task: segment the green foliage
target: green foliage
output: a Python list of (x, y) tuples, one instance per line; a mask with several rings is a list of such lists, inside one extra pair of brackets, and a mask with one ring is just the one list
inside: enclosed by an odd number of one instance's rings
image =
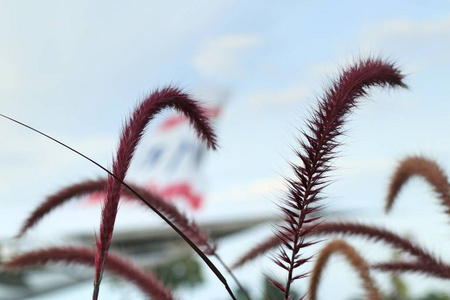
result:
[(204, 279), (203, 279), (199, 262), (195, 259), (189, 256), (161, 265), (157, 267), (152, 270), (161, 281), (165, 283), (166, 286), (170, 286), (174, 290), (180, 287), (194, 287), (202, 283)]
[[(266, 299), (275, 300), (284, 300), (284, 293), (274, 286), (270, 281), (265, 278), (262, 285), (263, 287), (263, 295), (258, 299), (263, 300), (268, 300)], [(249, 300), (243, 292), (239, 290), (235, 293), (236, 295), (237, 300)], [(292, 295), (293, 299), (299, 299), (301, 294), (294, 291), (293, 291), (291, 295)], [(251, 299), (257, 299), (259, 298), (251, 296)]]
[[(283, 300), (284, 298), (284, 293), (282, 292), (267, 280), (264, 280), (264, 285), (263, 283), (264, 289), (264, 293), (265, 297), (261, 298), (261, 300), (269, 299), (274, 300)], [(291, 292), (292, 299), (299, 299), (300, 295), (296, 292), (295, 291)]]
[(450, 300), (450, 298), (449, 296), (442, 292), (431, 292), (422, 297), (416, 298), (418, 300)]

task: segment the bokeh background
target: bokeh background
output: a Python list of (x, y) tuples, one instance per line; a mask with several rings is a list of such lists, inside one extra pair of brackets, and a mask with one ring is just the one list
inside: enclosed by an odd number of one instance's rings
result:
[[(383, 216), (383, 205), (389, 178), (397, 162), (406, 155), (423, 154), (437, 160), (445, 170), (450, 170), (450, 144), (448, 140), (450, 101), (450, 4), (446, 1), (231, 1), (218, 1), (4, 1), (0, 2), (0, 113), (16, 118), (67, 143), (106, 166), (110, 166), (123, 120), (137, 102), (154, 89), (170, 84), (177, 85), (206, 103), (227, 94), (220, 116), (215, 124), (220, 144), (220, 150), (209, 154), (202, 169), (205, 199), (205, 206), (193, 215), (220, 216), (221, 211), (228, 211), (224, 218), (277, 214), (275, 203), (284, 197), (283, 176), (291, 176), (288, 161), (297, 162), (293, 151), (297, 146), (296, 138), (317, 99), (342, 68), (361, 58), (370, 56), (383, 58), (393, 62), (407, 75), (408, 90), (372, 91), (369, 101), (364, 100), (349, 120), (340, 154), (334, 165), (333, 182), (326, 190), (326, 215), (342, 215), (349, 219), (384, 225), (411, 236), (445, 259), (449, 259), (449, 223), (430, 187), (420, 180), (412, 180), (402, 194), (391, 215)], [(99, 169), (59, 146), (6, 120), (0, 120), (0, 186), (1, 236), (5, 241), (13, 236), (27, 213), (49, 193), (60, 187), (84, 178), (103, 175)], [(357, 278), (341, 259), (331, 261), (320, 289), (320, 299), (350, 299), (362, 294)], [(46, 220), (41, 229), (35, 232), (35, 239), (47, 239), (66, 227), (98, 232), (98, 214), (94, 213), (83, 220), (81, 208), (72, 218)], [(220, 251), (226, 260), (231, 261), (272, 231), (270, 224), (222, 240)], [(283, 278), (283, 273), (266, 256), (237, 273), (254, 295), (261, 296), (263, 273)], [(178, 292), (183, 299), (227, 299), (227, 293), (205, 269), (205, 284)], [(450, 292), (448, 283), (415, 275), (403, 276), (412, 297), (418, 297), (430, 291)], [(90, 296), (91, 284), (87, 283), (76, 290), (64, 290), (38, 299), (79, 299)], [(392, 250), (354, 240), (366, 257), (390, 257)], [(376, 278), (385, 290), (389, 289), (390, 277), (376, 274)], [(151, 139), (154, 129), (150, 124), (146, 138)], [(299, 282), (298, 289), (304, 291), (306, 282)], [(122, 218), (133, 218), (125, 213)]]

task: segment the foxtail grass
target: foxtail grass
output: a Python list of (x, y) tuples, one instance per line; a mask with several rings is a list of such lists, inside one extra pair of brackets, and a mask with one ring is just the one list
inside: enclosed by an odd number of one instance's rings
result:
[[(149, 203), (157, 209), (169, 219), (185, 233), (197, 246), (202, 247), (204, 253), (210, 255), (215, 254), (217, 246), (210, 238), (206, 232), (194, 221), (189, 219), (185, 214), (181, 212), (172, 204), (162, 198), (157, 194), (135, 184), (127, 183), (131, 188), (142, 196), (145, 202)], [(100, 178), (95, 180), (87, 180), (74, 184), (62, 188), (56, 192), (48, 196), (45, 201), (40, 204), (29, 216), (23, 223), (17, 237), (23, 236), (28, 230), (34, 226), (48, 214), (55, 209), (73, 198), (77, 198), (81, 199), (84, 196), (104, 191), (107, 183), (106, 179)], [(123, 191), (123, 196), (134, 200), (135, 196), (127, 187)]]
[[(2, 265), (2, 269), (17, 270), (57, 263), (84, 265), (90, 267), (95, 267), (95, 262), (96, 250), (84, 247), (54, 247), (46, 249), (27, 252), (13, 258)], [(169, 300), (174, 299), (170, 290), (165, 288), (163, 284), (150, 272), (136, 266), (130, 261), (114, 253), (110, 253), (105, 267), (108, 272), (126, 279), (128, 282), (132, 282), (142, 290), (146, 295), (152, 299)]]
[(367, 59), (358, 62), (340, 74), (338, 78), (319, 101), (318, 107), (312, 112), (312, 116), (306, 124), (308, 130), (302, 130), (303, 139), (299, 141), (299, 150), (295, 151), (303, 165), (292, 165), (296, 178), (287, 180), (288, 184), (288, 197), (281, 206), (284, 216), (284, 222), (279, 228), (276, 233), (283, 246), (279, 248), (279, 253), (274, 259), (277, 265), (287, 271), (286, 284), (275, 283), (278, 288), (283, 291), (285, 300), (290, 298), (291, 285), (298, 279), (305, 277), (305, 273), (297, 273), (297, 269), (312, 258), (303, 256), (303, 250), (307, 245), (305, 239), (314, 226), (304, 227), (304, 225), (316, 223), (318, 217), (312, 217), (312, 213), (317, 213), (321, 207), (319, 203), (322, 199), (321, 192), (328, 182), (327, 174), (331, 168), (331, 160), (335, 158), (339, 144), (338, 138), (343, 132), (343, 126), (347, 116), (354, 107), (358, 105), (357, 99), (367, 95), (367, 89), (374, 86), (406, 87), (403, 81), (403, 76), (397, 68), (392, 64), (379, 59)]
[[(319, 281), (328, 257), (337, 252), (343, 254), (360, 274), (368, 299), (381, 299), (375, 283), (370, 277), (369, 268), (389, 272), (418, 272), (429, 276), (450, 279), (450, 266), (418, 244), (387, 229), (376, 226), (347, 222), (331, 222), (322, 220), (320, 213), (323, 203), (323, 190), (329, 183), (328, 177), (334, 159), (339, 155), (340, 137), (343, 133), (346, 120), (351, 111), (358, 106), (360, 97), (367, 97), (371, 87), (406, 88), (402, 74), (394, 64), (380, 59), (370, 58), (360, 60), (341, 72), (321, 98), (300, 133), (299, 146), (295, 152), (301, 163), (291, 164), (295, 177), (286, 179), (289, 193), (279, 206), (283, 214), (283, 222), (278, 224), (275, 234), (242, 256), (232, 267), (236, 268), (276, 248), (275, 263), (286, 271), (286, 280), (282, 282), (270, 279), (274, 286), (282, 292), (285, 300), (293, 298), (292, 287), (296, 281), (310, 275), (301, 267), (313, 257), (305, 255), (305, 248), (319, 242), (316, 237), (355, 236), (382, 243), (409, 255), (409, 260), (369, 264), (350, 246), (342, 240), (331, 242), (320, 252), (311, 276), (309, 292), (300, 299), (316, 299)], [(217, 254), (216, 245), (199, 226), (158, 195), (135, 184), (126, 182), (126, 174), (146, 127), (156, 114), (167, 108), (172, 108), (182, 113), (194, 128), (199, 138), (211, 149), (217, 149), (216, 137), (205, 112), (194, 100), (177, 88), (167, 87), (155, 91), (142, 101), (136, 108), (122, 130), (116, 155), (110, 171), (85, 155), (54, 138), (27, 125), (4, 115), (0, 115), (32, 130), (60, 144), (95, 164), (109, 174), (106, 179), (87, 180), (64, 188), (49, 196), (39, 207), (35, 209), (21, 227), (17, 237), (22, 236), (53, 210), (71, 199), (101, 191), (105, 196), (98, 239), (96, 236), (96, 250), (84, 248), (53, 248), (26, 253), (16, 257), (4, 265), (8, 268), (20, 268), (56, 262), (84, 264), (95, 267), (93, 299), (97, 299), (104, 270), (109, 270), (134, 282), (150, 295), (150, 290), (146, 291), (145, 286), (153, 291), (155, 299), (171, 299), (171, 293), (157, 282), (155, 278), (109, 252), (120, 199), (124, 198), (137, 199), (150, 208), (180, 235), (204, 261), (222, 283), (232, 299), (236, 299), (226, 279), (206, 255), (213, 255), (225, 267), (243, 290), (239, 282)], [(434, 161), (421, 156), (411, 156), (401, 162), (392, 177), (386, 202), (386, 212), (390, 211), (401, 189), (411, 177), (420, 176), (430, 184), (448, 213), (450, 212), (450, 196), (448, 179), (442, 168)]]
[(385, 211), (390, 213), (395, 200), (403, 187), (412, 177), (421, 177), (427, 181), (432, 186), (435, 193), (440, 200), (445, 209), (445, 212), (450, 215), (450, 187), (447, 176), (443, 170), (436, 161), (422, 156), (409, 156), (402, 160), (398, 165), (391, 179), (386, 202)]
[[(168, 87), (155, 91), (137, 106), (130, 119), (125, 123), (119, 140), (119, 144), (116, 157), (113, 161), (112, 166), (112, 172), (116, 177), (122, 181), (124, 180), (135, 151), (143, 135), (147, 124), (162, 110), (166, 108), (173, 108), (184, 114), (192, 124), (200, 139), (204, 141), (209, 148), (216, 149), (216, 138), (205, 111), (193, 100), (186, 94), (175, 88)], [(99, 236), (96, 242), (97, 246), (97, 251), (95, 268), (94, 283), (93, 300), (97, 300), (103, 271), (113, 234), (120, 196), (123, 188), (121, 183), (117, 181), (114, 177), (108, 176), (107, 184), (105, 190), (106, 195), (102, 210), (101, 222)]]
[(411, 273), (415, 273), (422, 274), (427, 276), (439, 278), (444, 279), (450, 279), (450, 266), (443, 264), (430, 264), (425, 261), (396, 261), (392, 262), (378, 263), (371, 265), (371, 268), (376, 269), (382, 271), (402, 273), (406, 272)]
[[(112, 179), (118, 182), (129, 190), (139, 199), (151, 209), (172, 228), (175, 232), (181, 236), (206, 264), (222, 283), (232, 299), (236, 299), (226, 279), (213, 263), (209, 259), (188, 236), (157, 209), (148, 202), (137, 192), (120, 178), (114, 172), (110, 171), (103, 166), (86, 155), (55, 138), (35, 128), (6, 115), (0, 113), (0, 116), (15, 123), (39, 134), (57, 143), (87, 160), (101, 169), (109, 175), (108, 180), (112, 182)], [(216, 138), (209, 123), (205, 111), (196, 102), (192, 100), (185, 94), (175, 88), (168, 87), (163, 89), (166, 93), (167, 98), (157, 100), (153, 109), (153, 113), (157, 113), (164, 108), (164, 105), (178, 109), (182, 112), (186, 112), (186, 116), (194, 125), (200, 138), (205, 139), (208, 146), (213, 149), (217, 149)], [(93, 298), (98, 297), (99, 285), (95, 279)], [(110, 211), (110, 217), (108, 221), (113, 224), (111, 216), (115, 216), (117, 212), (117, 206), (115, 206), (115, 213)], [(138, 135), (133, 137), (138, 139), (133, 141), (133, 143), (137, 144), (143, 133), (143, 130)], [(151, 95), (157, 98), (160, 96), (159, 91), (157, 91)], [(95, 277), (100, 276), (101, 272), (96, 272)], [(128, 154), (133, 154), (135, 149), (133, 148)], [(99, 258), (96, 267), (101, 266)], [(186, 100), (185, 104), (178, 103)], [(139, 109), (142, 113), (142, 104)], [(150, 96), (147, 100), (151, 99), (155, 99)], [(115, 205), (110, 205), (113, 209)], [(102, 215), (105, 208), (103, 206)], [(180, 97), (174, 97), (178, 94)]]
[[(424, 249), (410, 240), (402, 237), (395, 233), (387, 229), (382, 228), (379, 226), (373, 226), (356, 223), (344, 222), (323, 222), (323, 223), (315, 225), (308, 235), (309, 241), (312, 237), (319, 236), (334, 236), (338, 235), (343, 236), (356, 236), (363, 237), (370, 240), (379, 241), (396, 249), (409, 254), (417, 258), (428, 262), (437, 265), (441, 264), (440, 260)], [(251, 250), (243, 255), (232, 265), (233, 268), (237, 268), (255, 259), (273, 249), (281, 245), (280, 241), (275, 234)]]
[(335, 240), (328, 243), (319, 253), (312, 271), (307, 294), (310, 300), (317, 300), (317, 290), (324, 269), (331, 255), (338, 253), (342, 254), (346, 259), (354, 268), (358, 272), (359, 276), (363, 283), (363, 287), (366, 293), (366, 299), (373, 300), (381, 300), (382, 298), (378, 288), (370, 275), (370, 270), (367, 263), (358, 253), (353, 247), (343, 240)]

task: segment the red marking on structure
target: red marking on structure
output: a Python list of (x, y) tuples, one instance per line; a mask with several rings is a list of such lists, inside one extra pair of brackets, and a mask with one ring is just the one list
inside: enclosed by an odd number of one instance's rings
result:
[[(191, 185), (187, 182), (180, 182), (178, 183), (170, 184), (163, 188), (162, 189), (150, 184), (148, 186), (149, 190), (158, 194), (167, 201), (171, 201), (175, 198), (186, 201), (193, 210), (197, 210), (200, 209), (203, 203), (203, 198), (201, 194), (196, 193)], [(99, 203), (104, 200), (105, 194), (102, 192), (90, 194), (87, 198), (87, 204), (94, 204)], [(131, 199), (128, 197), (124, 197), (123, 201), (124, 199), (127, 203)]]
[[(173, 116), (168, 118), (160, 125), (159, 130), (161, 132), (167, 131), (172, 129), (177, 126), (185, 122), (187, 119), (184, 115), (180, 114), (177, 114)], [(206, 115), (211, 118), (216, 118), (220, 115), (221, 111), (221, 107), (216, 107), (214, 108), (206, 109)]]
[(178, 114), (174, 116), (167, 119), (163, 122), (159, 128), (159, 131), (163, 132), (171, 129), (182, 123), (186, 120), (186, 117), (184, 115)]
[(202, 196), (199, 194), (195, 193), (192, 187), (189, 183), (185, 182), (178, 183), (172, 184), (162, 189), (160, 193), (162, 197), (166, 199), (170, 199), (176, 197), (186, 200), (191, 206), (194, 210), (198, 210), (201, 206), (203, 201)]

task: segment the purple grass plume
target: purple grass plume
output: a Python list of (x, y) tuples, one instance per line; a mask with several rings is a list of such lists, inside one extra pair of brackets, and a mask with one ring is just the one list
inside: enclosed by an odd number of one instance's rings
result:
[[(195, 221), (189, 220), (187, 216), (181, 212), (171, 203), (163, 199), (157, 194), (137, 185), (128, 183), (131, 188), (144, 198), (144, 200), (156, 208), (176, 225), (197, 245), (203, 248), (204, 253), (210, 255), (214, 255), (217, 247), (210, 239), (207, 233), (197, 225)], [(106, 179), (100, 178), (96, 180), (87, 180), (63, 188), (51, 195), (33, 211), (21, 227), (18, 237), (23, 236), (29, 229), (37, 224), (44, 217), (54, 209), (64, 204), (71, 199), (91, 194), (96, 192), (100, 192), (104, 191), (107, 183)], [(131, 199), (135, 199), (135, 195), (129, 190), (126, 187), (123, 191), (123, 196)]]
[(283, 242), (279, 239), (278, 235), (273, 235), (253, 248), (251, 249), (243, 255), (235, 262), (231, 265), (231, 269), (236, 269), (253, 260), (260, 256), (265, 254), (272, 249), (273, 249), (279, 246)]
[(129, 120), (125, 124), (121, 135), (116, 157), (113, 162), (112, 168), (112, 172), (120, 181), (116, 180), (112, 175), (108, 176), (106, 191), (106, 198), (103, 206), (100, 229), (100, 235), (96, 242), (97, 246), (97, 251), (95, 268), (93, 300), (97, 300), (103, 271), (106, 262), (114, 228), (122, 186), (121, 182), (125, 177), (137, 146), (144, 133), (146, 126), (154, 117), (157, 113), (166, 108), (173, 108), (184, 114), (192, 124), (200, 139), (204, 141), (209, 148), (216, 149), (216, 137), (209, 122), (206, 112), (194, 100), (190, 99), (188, 95), (181, 92), (178, 88), (167, 87), (154, 92), (148, 97), (137, 107)]
[[(405, 252), (427, 262), (434, 264), (440, 264), (439, 259), (434, 257), (433, 255), (418, 245), (406, 238), (404, 238), (393, 232), (387, 229), (382, 228), (378, 226), (373, 226), (356, 223), (342, 222), (325, 222), (313, 226), (313, 230), (309, 231), (308, 237), (319, 236), (339, 235), (352, 236), (360, 236), (371, 240), (383, 242), (385, 244)], [(232, 265), (233, 268), (237, 268), (254, 259), (281, 245), (281, 242), (276, 235), (274, 235), (246, 253)]]
[(67, 201), (76, 197), (81, 197), (86, 196), (99, 191), (103, 191), (106, 186), (106, 180), (88, 180), (65, 187), (50, 195), (36, 208), (31, 213), (28, 217), (23, 223), (16, 237), (22, 237), (27, 231), (33, 227), (40, 221), (48, 214), (55, 209), (60, 206), (66, 203)]
[(450, 267), (442, 263), (437, 265), (422, 261), (395, 261), (393, 262), (379, 263), (371, 265), (371, 268), (382, 271), (395, 272), (403, 272), (416, 273), (426, 275), (433, 277), (444, 279), (450, 279)]
[(421, 156), (411, 156), (402, 160), (398, 165), (391, 179), (388, 194), (386, 201), (385, 211), (388, 213), (392, 208), (394, 201), (397, 197), (403, 186), (407, 183), (409, 179), (415, 176), (423, 177), (431, 186), (445, 208), (445, 213), (450, 214), (450, 195), (448, 177), (438, 163), (428, 158)]
[[(11, 270), (24, 269), (36, 266), (40, 266), (52, 263), (57, 263), (83, 265), (90, 267), (95, 267), (95, 262), (96, 250), (84, 247), (55, 247), (28, 252), (15, 257), (10, 260), (3, 263), (2, 267)], [(105, 267), (107, 271), (113, 274), (124, 278), (137, 286), (148, 296), (152, 299), (168, 300), (173, 298), (171, 291), (166, 289), (160, 281), (151, 273), (134, 265), (131, 261), (127, 260), (116, 254), (110, 253)]]
[(406, 87), (403, 81), (403, 76), (393, 64), (385, 62), (379, 59), (366, 59), (358, 62), (343, 72), (321, 99), (318, 108), (313, 111), (311, 119), (306, 123), (308, 130), (301, 131), (305, 140), (300, 140), (300, 150), (296, 153), (303, 163), (302, 167), (293, 165), (294, 172), (296, 176), (295, 180), (287, 180), (289, 188), (289, 195), (282, 207), (285, 223), (278, 229), (277, 234), (284, 247), (280, 247), (280, 253), (273, 259), (279, 266), (287, 271), (287, 280), (283, 289), (286, 300), (290, 298), (290, 285), (297, 279), (304, 277), (304, 274), (295, 275), (297, 268), (311, 258), (302, 256), (301, 249), (305, 247), (305, 237), (312, 228), (305, 229), (302, 225), (314, 223), (317, 219), (309, 216), (320, 209), (318, 202), (321, 198), (320, 193), (324, 186), (328, 183), (326, 174), (331, 168), (330, 162), (336, 155), (335, 149), (339, 144), (337, 138), (342, 134), (344, 122), (351, 109), (357, 105), (357, 98), (367, 95), (367, 89), (373, 86)]

